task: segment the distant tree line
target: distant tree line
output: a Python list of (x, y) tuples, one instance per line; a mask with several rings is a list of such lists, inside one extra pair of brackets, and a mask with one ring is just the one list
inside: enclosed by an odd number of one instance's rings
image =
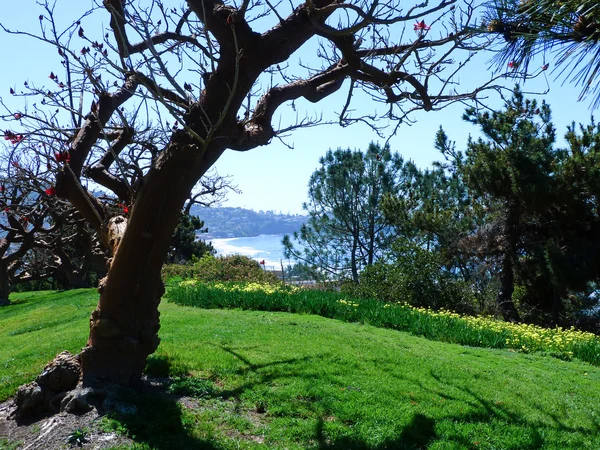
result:
[(273, 211), (255, 211), (243, 208), (235, 207), (213, 207), (209, 208), (201, 207), (194, 207), (189, 211), (193, 214), (201, 217), (208, 228), (210, 238), (246, 237), (262, 235), (292, 233), (299, 230), (306, 220), (306, 216), (302, 215), (277, 213)]
[(598, 331), (597, 296), (600, 276), (600, 126), (591, 121), (589, 125), (570, 125), (565, 133), (566, 147), (558, 148), (549, 105), (526, 99), (518, 88), (500, 111), (466, 109), (463, 120), (480, 128), (482, 138), (470, 138), (460, 151), (442, 128), (436, 134), (434, 144), (444, 158), (430, 169), (420, 169), (386, 147), (371, 143), (366, 152), (347, 150), (328, 151), (309, 182), (309, 200), (305, 206), (310, 218), (299, 232), (284, 239), (287, 255), (311, 267), (314, 276), (350, 280), (342, 288), (354, 294), (436, 308), (448, 308), (467, 313), (495, 314), (509, 321), (522, 321), (548, 325), (577, 326)]

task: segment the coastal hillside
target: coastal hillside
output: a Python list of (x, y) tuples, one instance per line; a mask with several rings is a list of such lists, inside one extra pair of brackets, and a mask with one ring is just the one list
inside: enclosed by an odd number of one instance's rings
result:
[(243, 237), (257, 236), (265, 234), (290, 234), (301, 229), (302, 224), (306, 221), (307, 217), (302, 215), (279, 214), (273, 211), (257, 211), (236, 207), (195, 207), (191, 209), (191, 214), (198, 216), (205, 224), (208, 229), (208, 233), (201, 236), (205, 239)]

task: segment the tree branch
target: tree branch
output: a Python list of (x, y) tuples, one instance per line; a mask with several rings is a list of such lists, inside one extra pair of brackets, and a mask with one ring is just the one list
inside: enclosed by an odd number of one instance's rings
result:
[(349, 72), (349, 67), (344, 64), (336, 64), (325, 71), (306, 80), (298, 80), (283, 86), (277, 86), (270, 89), (259, 101), (250, 120), (242, 123), (238, 128), (239, 134), (229, 147), (238, 151), (250, 150), (258, 145), (263, 145), (269, 142), (275, 134), (271, 124), (272, 118), (276, 110), (282, 103), (302, 97), (313, 103), (317, 102), (337, 91), (342, 85)]

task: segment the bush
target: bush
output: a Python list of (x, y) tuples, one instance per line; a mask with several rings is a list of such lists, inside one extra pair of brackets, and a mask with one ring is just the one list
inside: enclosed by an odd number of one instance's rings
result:
[(190, 264), (181, 265), (177, 264), (164, 265), (162, 273), (163, 280), (167, 280), (174, 277), (179, 277), (185, 279), (195, 279), (203, 281), (216, 282), (277, 282), (278, 279), (274, 273), (263, 270), (257, 262), (245, 256), (239, 255), (223, 256), (217, 257), (210, 255), (206, 255)]
[(343, 292), (358, 298), (369, 298), (391, 303), (398, 302), (405, 302), (413, 306), (430, 308), (437, 310), (444, 308), (463, 314), (475, 314), (477, 310), (477, 302), (471, 286), (467, 283), (457, 279), (450, 273), (443, 268), (443, 262), (441, 256), (435, 252), (428, 251), (413, 244), (408, 243), (394, 246), (394, 254), (396, 262), (392, 264), (380, 262), (366, 268), (360, 275), (358, 284), (350, 282), (346, 283), (341, 287)]

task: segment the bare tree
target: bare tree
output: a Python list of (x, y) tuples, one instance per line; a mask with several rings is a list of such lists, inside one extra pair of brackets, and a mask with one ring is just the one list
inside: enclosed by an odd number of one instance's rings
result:
[[(472, 5), (454, 0), (441, 0), (431, 7), (427, 2), (406, 6), (400, 2), (313, 0), (271, 3), (260, 0), (187, 0), (182, 8), (172, 8), (157, 0), (103, 0), (62, 31), (57, 28), (53, 5), (45, 4), (38, 34), (24, 33), (58, 50), (64, 70), (49, 73), (51, 87), (29, 85), (11, 92), (31, 98), (29, 110), (19, 111), (21, 128), (10, 133), (19, 133), (48, 159), (53, 153), (64, 154), (54, 175), (56, 195), (72, 203), (98, 233), (113, 256), (108, 274), (99, 284), (100, 304), (92, 314), (88, 343), (80, 354), (84, 386), (95, 387), (109, 382), (131, 387), (139, 386), (146, 359), (159, 346), (159, 303), (164, 290), (159, 274), (181, 211), (196, 185), (226, 149), (247, 152), (295, 129), (319, 124), (319, 118), (304, 117), (278, 127), (279, 107), (295, 108), (295, 101), (318, 102), (343, 88), (348, 92), (336, 120), (344, 126), (363, 121), (381, 133), (381, 118), (392, 122), (391, 134), (414, 110), (434, 111), (454, 102), (477, 101), (489, 89), (501, 89), (493, 77), (470, 91), (460, 91), (456, 76), (478, 50), (484, 49), (490, 43), (472, 32), (476, 14)], [(114, 215), (97, 194), (96, 187), (119, 198), (125, 213)], [(354, 107), (362, 111), (364, 95), (386, 106), (384, 114), (353, 113)], [(86, 25), (96, 14), (110, 21), (110, 29), (93, 31)], [(292, 55), (305, 46), (315, 57), (297, 64)], [(161, 130), (159, 139), (148, 139)]]
[(90, 272), (106, 273), (106, 262), (108, 255), (100, 246), (96, 234), (74, 208), (66, 201), (55, 197), (55, 189), (45, 178), (46, 169), (41, 166), (39, 158), (17, 160), (11, 151), (0, 160), (0, 303), (6, 306), (11, 288), (16, 284), (58, 277), (64, 280), (63, 287), (89, 287), (91, 283), (87, 279)]
[[(57, 232), (58, 226), (47, 222), (52, 212), (50, 206), (43, 201), (43, 197), (47, 197), (43, 180), (38, 182), (39, 165), (28, 161), (8, 160), (4, 159), (0, 172), (0, 306), (8, 305), (11, 286), (20, 282), (31, 281), (49, 276), (48, 259), (39, 265), (39, 258), (32, 257), (34, 251), (46, 246), (47, 237)], [(30, 270), (33, 266), (40, 269), (34, 271)]]

